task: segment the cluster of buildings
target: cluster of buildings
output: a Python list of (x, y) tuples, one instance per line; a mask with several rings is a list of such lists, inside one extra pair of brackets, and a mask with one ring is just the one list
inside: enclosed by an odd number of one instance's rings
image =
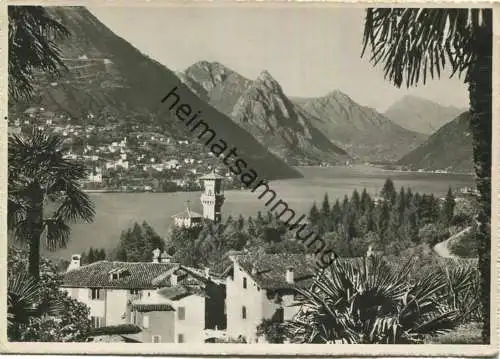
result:
[(210, 273), (209, 269), (202, 270), (173, 263), (168, 255), (155, 250), (152, 262), (146, 263), (100, 261), (81, 267), (79, 254), (73, 256), (61, 288), (73, 298), (87, 305), (90, 309), (90, 318), (93, 327), (105, 327), (126, 324), (134, 324), (142, 330), (136, 334), (129, 334), (130, 339), (141, 342), (158, 343), (205, 343), (238, 340), (248, 343), (266, 342), (265, 337), (257, 334), (257, 327), (267, 318), (279, 323), (291, 319), (300, 308), (292, 306), (297, 294), (296, 288), (309, 287), (314, 274), (314, 261), (304, 254), (237, 254), (230, 256), (231, 264), (222, 274)]
[[(61, 287), (73, 298), (87, 305), (90, 309), (90, 317), (93, 327), (105, 327), (131, 323), (141, 329), (140, 333), (128, 335), (130, 340), (154, 343), (205, 343), (235, 340), (250, 343), (265, 342), (265, 336), (257, 335), (257, 327), (266, 319), (281, 322), (292, 319), (299, 307), (290, 306), (296, 298), (296, 289), (310, 286), (315, 270), (315, 264), (312, 258), (303, 254), (268, 254), (236, 253), (230, 256), (231, 264), (221, 273), (211, 273), (208, 267), (202, 270), (185, 266), (180, 263), (174, 263), (171, 256), (157, 249), (153, 251), (153, 262), (124, 262), (100, 261), (81, 267), (79, 255), (73, 255)], [(201, 225), (203, 219), (220, 222), (224, 198), (223, 177), (213, 172), (200, 178), (204, 183), (204, 191), (201, 196), (204, 214), (197, 214), (189, 209), (174, 216), (176, 226), (191, 227)]]
[[(181, 190), (190, 187), (192, 181), (185, 181), (215, 167), (217, 160), (211, 152), (200, 152), (199, 145), (186, 140), (176, 139), (159, 133), (161, 129), (151, 125), (134, 124), (131, 128), (107, 121), (100, 125), (96, 115), (88, 113), (84, 124), (75, 123), (74, 119), (66, 114), (57, 114), (42, 107), (30, 107), (9, 123), (9, 134), (19, 134), (25, 129), (30, 129), (34, 126), (40, 129), (59, 134), (63, 138), (66, 148), (66, 158), (76, 160), (82, 160), (90, 169), (88, 177), (83, 181), (83, 185), (90, 188), (115, 189), (130, 185), (129, 178), (148, 178), (155, 174), (172, 182)], [(128, 176), (117, 176), (116, 171), (126, 172)], [(228, 180), (232, 180), (229, 170), (226, 175)]]

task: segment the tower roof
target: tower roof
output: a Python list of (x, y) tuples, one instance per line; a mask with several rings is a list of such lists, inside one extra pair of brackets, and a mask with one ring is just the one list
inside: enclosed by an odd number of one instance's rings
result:
[(214, 171), (216, 170), (212, 170), (211, 172), (199, 178), (199, 180), (213, 180), (220, 179), (222, 180), (226, 178), (224, 177), (219, 175)]
[(190, 210), (190, 201), (187, 201), (186, 204), (186, 210), (173, 215), (172, 217), (175, 218), (200, 218), (204, 217), (200, 214)]
[(192, 211), (188, 208), (186, 210), (173, 215), (172, 217), (177, 218), (199, 218), (204, 217), (200, 214)]

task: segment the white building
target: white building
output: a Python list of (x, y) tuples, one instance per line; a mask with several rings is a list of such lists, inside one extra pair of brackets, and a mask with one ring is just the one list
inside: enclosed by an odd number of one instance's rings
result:
[(201, 226), (203, 221), (203, 217), (202, 215), (191, 210), (189, 206), (189, 200), (185, 211), (175, 214), (171, 217), (174, 219), (174, 225), (178, 227), (190, 228), (193, 227)]
[(93, 172), (89, 173), (88, 177), (87, 178), (88, 181), (94, 183), (102, 183), (103, 181), (102, 174), (103, 173), (95, 171), (97, 172)]
[[(87, 305), (90, 309), (90, 317), (93, 327), (113, 326), (123, 324), (136, 324), (142, 331), (134, 336), (142, 342), (172, 342), (203, 343), (206, 339), (203, 331), (225, 327), (224, 303), (225, 291), (223, 282), (193, 269), (170, 262), (170, 257), (165, 253), (159, 254), (159, 250), (154, 250), (153, 262), (117, 262), (101, 261), (80, 267), (80, 255), (74, 255), (60, 287), (73, 298)], [(210, 296), (205, 295), (209, 292)]]
[(225, 271), (226, 281), (227, 335), (231, 338), (244, 337), (247, 343), (265, 342), (265, 338), (257, 336), (257, 327), (262, 323), (263, 319), (272, 319), (281, 322), (292, 319), (300, 308), (291, 306), (297, 293), (295, 289), (307, 287), (311, 284), (315, 269), (314, 259), (303, 254), (266, 254), (256, 253), (230, 256), (233, 264)]

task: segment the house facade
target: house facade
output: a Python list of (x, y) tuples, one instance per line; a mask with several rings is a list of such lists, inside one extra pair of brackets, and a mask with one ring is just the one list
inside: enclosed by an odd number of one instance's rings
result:
[(224, 310), (225, 287), (223, 281), (212, 278), (206, 273), (174, 263), (166, 262), (159, 257), (159, 251), (155, 251), (153, 262), (140, 263), (99, 261), (85, 266), (78, 266), (79, 256), (72, 256), (71, 266), (65, 275), (61, 289), (65, 291), (73, 298), (87, 305), (90, 309), (90, 319), (93, 327), (113, 326), (123, 324), (134, 324), (140, 327), (142, 331), (134, 336), (142, 342), (169, 342), (203, 343), (206, 339), (205, 330), (225, 329), (226, 321)]
[(295, 300), (296, 288), (306, 287), (311, 284), (315, 269), (314, 260), (302, 254), (285, 254), (248, 254), (231, 256), (232, 264), (226, 271), (226, 301), (227, 323), (227, 336), (231, 338), (244, 338), (247, 343), (265, 342), (265, 338), (257, 336), (257, 328), (265, 318), (280, 322), (291, 320), (298, 311), (298, 307), (289, 307)]

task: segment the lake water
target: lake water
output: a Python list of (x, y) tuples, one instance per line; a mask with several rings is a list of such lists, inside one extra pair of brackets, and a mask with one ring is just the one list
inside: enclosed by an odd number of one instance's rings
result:
[[(433, 193), (439, 196), (444, 195), (450, 186), (454, 188), (472, 185), (472, 175), (457, 174), (393, 172), (366, 166), (357, 166), (349, 167), (339, 166), (337, 167), (302, 167), (298, 169), (304, 174), (304, 178), (298, 179), (273, 181), (270, 185), (280, 198), (287, 202), (295, 212), (307, 214), (313, 202), (321, 203), (325, 193), (329, 195), (331, 204), (338, 198), (342, 200), (345, 194), (350, 195), (355, 188), (360, 192), (365, 187), (370, 194), (378, 193), (387, 178), (391, 178), (398, 190), (403, 185), (421, 193)], [(81, 252), (91, 247), (110, 249), (116, 246), (122, 230), (132, 226), (134, 222), (147, 221), (161, 236), (165, 235), (172, 224), (172, 215), (184, 210), (188, 199), (192, 210), (201, 213), (200, 192), (181, 192), (179, 193), (92, 193), (91, 197), (95, 202), (96, 216), (92, 224), (72, 224), (72, 236), (67, 248), (52, 253), (45, 252), (45, 256), (69, 258), (71, 254)], [(256, 215), (258, 211), (266, 212), (265, 201), (258, 199), (258, 195), (249, 191), (225, 191), (225, 200), (223, 208), (223, 218), (231, 214), (234, 218), (241, 214), (246, 217)]]

